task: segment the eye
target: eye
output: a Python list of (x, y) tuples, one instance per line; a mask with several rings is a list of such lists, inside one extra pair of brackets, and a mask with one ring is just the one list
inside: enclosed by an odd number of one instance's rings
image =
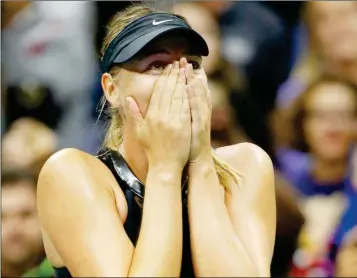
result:
[(192, 64), (193, 69), (196, 70), (200, 69), (201, 68), (201, 64), (195, 61), (188, 61), (188, 63)]
[(148, 66), (147, 70), (150, 71), (160, 71), (164, 70), (165, 66), (166, 68), (166, 63), (158, 61), (156, 61), (152, 63)]

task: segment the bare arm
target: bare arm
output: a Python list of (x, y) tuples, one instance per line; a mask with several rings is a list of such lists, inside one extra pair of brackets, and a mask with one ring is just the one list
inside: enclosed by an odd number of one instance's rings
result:
[[(197, 276), (219, 275), (224, 276), (258, 276), (265, 277), (270, 276), (270, 266), (274, 245), (276, 220), (274, 184), (273, 171), (270, 159), (262, 150), (250, 144), (240, 144), (220, 149), (216, 153), (240, 172), (243, 178), (239, 186), (231, 185), (231, 192), (227, 194), (225, 200), (222, 196), (217, 174), (208, 160), (205, 165), (191, 167), (190, 175), (191, 179), (190, 189), (190, 223), (192, 239), (193, 253), (197, 268)], [(236, 161), (239, 156), (243, 164)]]
[(272, 163), (268, 155), (261, 149), (253, 144), (244, 143), (238, 145), (226, 147), (225, 150), (221, 149), (221, 157), (226, 160), (229, 164), (242, 174), (242, 178), (240, 186), (232, 186), (232, 190), (231, 194), (226, 194), (226, 204), (235, 232), (243, 243), (248, 253), (251, 260), (257, 268), (258, 276), (265, 277), (270, 276), (270, 266), (274, 248), (276, 227), (276, 208), (274, 176), (274, 172)]
[[(38, 204), (40, 218), (44, 229), (49, 235), (61, 258), (73, 276), (102, 277), (152, 276), (178, 276), (180, 272), (182, 236), (178, 231), (182, 231), (180, 185), (181, 177), (180, 173), (168, 168), (163, 168), (157, 173), (157, 169), (150, 169), (147, 184), (142, 223), (139, 239), (135, 250), (126, 234), (118, 210), (112, 187), (116, 182), (108, 169), (99, 161), (90, 156), (75, 150), (64, 150), (52, 157), (45, 165), (40, 175), (38, 185)], [(161, 176), (159, 173), (169, 173)]]
[(165, 277), (176, 277), (180, 276), (182, 253), (182, 215), (181, 182), (182, 172), (164, 165), (162, 168), (151, 168), (149, 171), (145, 188), (145, 200), (143, 210), (143, 216), (141, 229), (132, 264), (130, 271), (130, 276)]
[(258, 276), (256, 270), (244, 247), (243, 243), (236, 234), (226, 207), (217, 175), (212, 160), (208, 160), (189, 166), (189, 213), (191, 244), (192, 257), (196, 276), (201, 277), (207, 276), (216, 277)]

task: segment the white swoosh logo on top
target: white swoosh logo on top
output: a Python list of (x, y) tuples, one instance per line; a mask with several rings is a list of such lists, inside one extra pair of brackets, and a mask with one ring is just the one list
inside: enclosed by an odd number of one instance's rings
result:
[(152, 24), (155, 25), (159, 25), (166, 22), (172, 21), (172, 19), (170, 20), (165, 20), (159, 21), (153, 20)]

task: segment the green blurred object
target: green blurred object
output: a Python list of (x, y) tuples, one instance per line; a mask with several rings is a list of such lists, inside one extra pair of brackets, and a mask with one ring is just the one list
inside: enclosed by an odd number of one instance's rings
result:
[(54, 277), (54, 271), (51, 264), (50, 263), (46, 258), (40, 265), (32, 269), (23, 275), (22, 277), (43, 277), (50, 278)]

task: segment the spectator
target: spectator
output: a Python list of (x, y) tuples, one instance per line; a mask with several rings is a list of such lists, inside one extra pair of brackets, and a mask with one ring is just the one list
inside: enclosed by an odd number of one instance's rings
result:
[(36, 194), (36, 175), (24, 170), (4, 170), (3, 168), (2, 173), (2, 240), (2, 277), (17, 277), (19, 276), (42, 261), (44, 257), (44, 252), (40, 226), (37, 215)]
[(240, 126), (236, 121), (234, 110), (229, 101), (229, 94), (228, 89), (222, 81), (213, 79), (211, 78), (208, 82), (211, 94), (212, 107), (211, 126), (211, 145), (215, 148), (235, 144), (246, 141), (249, 141), (248, 138), (242, 130)]
[(354, 194), (351, 190), (351, 151), (355, 142), (353, 129), (357, 119), (357, 94), (354, 86), (344, 81), (334, 77), (321, 77), (309, 86), (306, 91), (302, 93), (293, 105), (291, 110), (285, 112), (290, 115), (285, 118), (290, 125), (288, 129), (283, 123), (279, 127), (284, 130), (289, 148), (308, 153), (303, 160), (297, 160), (301, 164), (296, 163), (295, 156), (283, 148), (278, 149), (278, 156), (280, 168), (285, 175), (289, 179), (300, 194), (302, 210), (307, 220), (302, 234), (301, 249), (298, 254), (306, 254), (295, 258), (299, 258), (295, 263), (300, 267), (308, 262), (301, 262), (301, 257), (312, 257), (311, 264), (323, 268), (326, 274), (332, 270), (329, 262), (321, 263), (328, 254), (329, 241), (336, 228), (339, 228), (342, 216), (346, 213), (345, 210), (350, 194)]
[[(278, 155), (281, 168), (284, 173), (294, 184), (303, 195), (308, 196), (320, 193), (327, 194), (337, 190), (342, 190), (344, 180), (348, 172), (350, 160), (351, 149), (354, 143), (354, 129), (357, 113), (357, 95), (356, 88), (352, 85), (334, 77), (321, 77), (308, 87), (306, 91), (302, 93), (293, 105), (291, 110), (285, 109), (285, 118), (280, 119), (290, 126), (287, 129), (285, 124), (280, 124), (280, 128), (284, 131), (279, 134), (287, 144), (283, 147), (278, 149)], [(295, 165), (290, 153), (286, 153), (284, 147), (302, 152), (310, 153), (304, 164), (299, 165)], [(322, 184), (329, 183), (328, 187), (313, 186), (311, 178), (317, 183)], [(333, 188), (331, 183), (336, 185)]]
[(303, 20), (306, 26), (309, 40), (309, 46), (306, 53), (302, 54), (300, 62), (296, 66), (288, 82), (282, 86), (278, 94), (278, 106), (286, 106), (302, 92), (306, 86), (318, 76), (323, 73), (339, 77), (357, 85), (357, 3), (352, 1), (311, 1), (305, 3), (303, 15)]
[(321, 66), (330, 74), (343, 78), (357, 85), (357, 5), (355, 2), (341, 1), (334, 2), (324, 1), (312, 2), (307, 4), (305, 12), (305, 16), (310, 35), (312, 50), (320, 59)]
[(30, 169), (36, 173), (38, 173), (47, 159), (54, 153), (57, 148), (57, 137), (54, 131), (38, 121), (30, 118), (20, 118), (14, 122), (3, 138), (2, 155), (2, 159), (3, 167), (12, 168), (26, 168)]
[[(55, 104), (62, 108), (63, 113), (56, 129), (59, 147), (75, 147), (85, 150), (92, 147), (93, 127), (94, 121), (91, 117), (91, 99), (90, 95), (94, 85), (97, 71), (97, 60), (95, 54), (94, 38), (95, 30), (95, 7), (93, 3), (82, 1), (72, 1), (68, 2), (48, 1), (39, 2), (29, 1), (22, 5), (9, 2), (4, 12), (9, 12), (13, 16), (6, 16), (9, 20), (2, 30), (3, 46), (2, 52), (3, 80), (6, 88), (11, 87), (18, 87), (27, 82), (36, 82), (49, 88)], [(10, 12), (16, 10), (16, 15)], [(11, 110), (11, 106), (6, 108)], [(84, 136), (87, 140), (83, 141)]]

